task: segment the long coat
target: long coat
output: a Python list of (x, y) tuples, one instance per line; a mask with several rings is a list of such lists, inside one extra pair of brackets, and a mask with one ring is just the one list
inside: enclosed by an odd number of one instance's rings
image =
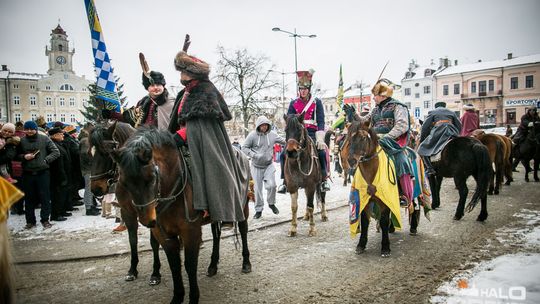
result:
[(174, 134), (184, 122), (187, 130), (187, 143), (191, 158), (191, 170), (193, 186), (193, 203), (196, 210), (209, 210), (212, 220), (231, 221), (240, 221), (244, 220), (243, 208), (247, 197), (249, 174), (249, 161), (244, 154), (232, 147), (230, 140), (223, 122), (232, 118), (229, 110), (222, 96), (212, 83), (207, 80), (200, 80), (199, 84), (192, 88), (184, 103), (180, 115), (178, 111), (185, 89), (179, 93), (172, 111), (169, 131)]
[(465, 112), (461, 118), (462, 127), (461, 131), (460, 136), (468, 136), (475, 130), (479, 129), (480, 127), (479, 118), (477, 114), (474, 110), (467, 110), (469, 111), (465, 111)]
[(430, 112), (422, 126), (420, 143), (417, 153), (422, 156), (431, 156), (439, 153), (450, 139), (459, 136), (461, 129), (461, 124), (459, 119), (455, 113), (443, 107), (439, 107)]

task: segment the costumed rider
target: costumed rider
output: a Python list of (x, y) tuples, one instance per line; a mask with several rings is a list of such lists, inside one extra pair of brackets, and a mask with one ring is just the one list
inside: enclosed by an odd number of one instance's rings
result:
[(438, 154), (452, 138), (458, 137), (461, 131), (461, 123), (456, 113), (446, 108), (446, 102), (436, 102), (434, 110), (430, 111), (422, 126), (420, 140), (420, 144), (417, 152), (423, 159), (426, 168), (426, 172), (429, 176), (435, 174), (435, 171), (431, 162), (431, 156)]
[(372, 110), (370, 114), (365, 115), (362, 119), (370, 119), (372, 128), (379, 136), (379, 143), (388, 156), (394, 160), (396, 170), (396, 174), (399, 179), (400, 201), (400, 205), (407, 206), (412, 203), (413, 195), (413, 181), (412, 183), (413, 170), (412, 165), (405, 152), (410, 130), (409, 114), (407, 106), (397, 100), (392, 98), (393, 93), (392, 82), (383, 78), (378, 80), (372, 89), (376, 105)]
[(462, 126), (460, 134), (460, 136), (470, 136), (473, 132), (474, 131), (480, 128), (479, 116), (476, 112), (473, 104), (467, 104), (463, 106), (464, 113), (461, 118), (461, 122)]
[(189, 155), (188, 162), (190, 169), (193, 192), (193, 209), (203, 211), (203, 217), (209, 217), (214, 221), (221, 221), (226, 229), (232, 226), (232, 222), (245, 220), (243, 208), (246, 201), (249, 184), (249, 161), (243, 153), (233, 147), (223, 122), (233, 119), (229, 109), (222, 95), (209, 79), (210, 68), (207, 63), (187, 53), (190, 42), (187, 34), (184, 47), (176, 56), (174, 62), (175, 67), (181, 74), (180, 81), (185, 88), (179, 92), (172, 111), (170, 124), (168, 130), (172, 133), (177, 146), (185, 155)]
[(517, 129), (512, 139), (515, 145), (513, 149), (514, 155), (514, 161), (511, 168), (515, 171), (517, 166), (520, 161), (520, 146), (523, 141), (525, 141), (529, 132), (529, 128), (534, 128), (536, 124), (540, 124), (540, 119), (535, 106), (531, 106), (533, 107), (528, 108), (525, 114), (521, 118), (520, 124)]
[(102, 114), (103, 118), (116, 120), (128, 123), (134, 127), (138, 127), (142, 125), (156, 127), (161, 130), (167, 130), (169, 125), (172, 108), (174, 104), (174, 97), (169, 97), (169, 91), (165, 88), (166, 82), (163, 74), (156, 71), (150, 71), (143, 54), (139, 54), (141, 65), (143, 70), (142, 77), (142, 83), (148, 94), (139, 101), (136, 106), (129, 109), (121, 113), (116, 112), (107, 108), (102, 110)]
[[(323, 180), (321, 184), (321, 191), (325, 192), (330, 190), (330, 186), (327, 180), (327, 166), (326, 145), (324, 142), (325, 131), (324, 108), (320, 99), (311, 94), (312, 79), (314, 71), (310, 70), (311, 71), (297, 71), (298, 83), (299, 97), (291, 102), (288, 109), (287, 115), (305, 113), (304, 118), (304, 126), (306, 127), (308, 134), (316, 144)], [(286, 193), (287, 189), (284, 183), (278, 187), (278, 193)], [(281, 178), (284, 179), (283, 169), (284, 167), (284, 156), (282, 156), (280, 160), (281, 168)]]

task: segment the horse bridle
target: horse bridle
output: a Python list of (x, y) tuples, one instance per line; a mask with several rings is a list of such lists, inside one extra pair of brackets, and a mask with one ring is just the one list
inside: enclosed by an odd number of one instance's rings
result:
[[(300, 142), (293, 138), (288, 140), (293, 140), (300, 146), (299, 153), (299, 154), (309, 148), (309, 144), (311, 143), (307, 140), (312, 141), (311, 137), (307, 136), (306, 137), (307, 132), (306, 128), (303, 125), (300, 139)], [(298, 164), (299, 171), (305, 176), (307, 176), (311, 175), (315, 163), (314, 159), (318, 157), (314, 152), (315, 149), (311, 149), (309, 158), (310, 160), (310, 168), (308, 172), (308, 173), (303, 172), (301, 167), (300, 156), (300, 154), (296, 159), (296, 160)], [(287, 166), (290, 174), (290, 166)], [(289, 158), (286, 158), (286, 161), (289, 162)], [(304, 143), (304, 145), (301, 144)]]
[[(112, 161), (113, 165), (112, 168), (105, 172), (95, 175), (90, 175), (90, 180), (93, 181), (102, 179), (106, 177), (110, 177), (107, 180), (107, 185), (110, 186), (114, 185), (118, 180), (118, 172), (117, 165), (115, 161)], [(112, 144), (114, 148), (117, 148), (119, 143), (115, 140), (114, 139), (112, 140), (104, 140), (103, 143), (110, 143)], [(99, 149), (97, 150), (105, 151), (105, 149)], [(110, 153), (104, 152), (105, 153), (109, 154)]]

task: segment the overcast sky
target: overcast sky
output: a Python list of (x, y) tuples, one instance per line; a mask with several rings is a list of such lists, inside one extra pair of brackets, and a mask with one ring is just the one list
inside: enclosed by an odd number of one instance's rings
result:
[[(145, 53), (150, 68), (164, 73), (169, 84), (179, 84), (179, 73), (174, 70), (173, 59), (182, 46), (184, 35), (189, 32), (193, 40), (189, 52), (213, 65), (217, 62), (217, 44), (229, 49), (247, 48), (250, 53), (267, 55), (278, 69), (287, 72), (294, 72), (294, 39), (284, 33), (272, 31), (273, 26), (303, 34), (316, 34), (317, 38), (302, 38), (298, 40), (298, 70), (313, 68), (316, 72), (313, 80), (324, 89), (337, 88), (339, 65), (343, 63), (343, 76), (346, 85), (359, 81), (374, 83), (384, 64), (390, 61), (384, 75), (398, 84), (412, 58), (422, 65), (443, 56), (463, 63), (503, 59), (510, 51), (515, 57), (540, 53), (540, 0), (457, 0), (447, 1), (425, 0), (350, 1), (288, 0), (257, 1), (239, 0), (218, 1), (200, 0), (196, 1), (162, 0), (145, 1), (131, 0), (94, 0), (113, 67), (123, 83), (130, 103), (134, 103), (146, 93), (141, 84), (141, 71), (138, 59), (138, 52)], [(46, 73), (48, 65), (44, 47), (49, 44), (51, 30), (55, 28), (59, 20), (76, 52), (74, 58), (74, 71), (94, 80), (93, 61), (88, 24), (83, 0), (0, 0), (0, 64), (7, 64), (11, 71)], [(291, 89), (289, 95), (293, 93), (295, 77), (287, 74), (285, 81)], [(276, 75), (276, 79), (281, 80), (281, 75)]]

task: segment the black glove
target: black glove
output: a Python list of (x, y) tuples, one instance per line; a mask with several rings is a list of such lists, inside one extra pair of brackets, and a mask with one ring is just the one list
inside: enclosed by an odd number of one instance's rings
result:
[(174, 139), (176, 144), (177, 148), (179, 148), (183, 146), (187, 146), (186, 143), (182, 137), (177, 133), (176, 132), (173, 136)]
[(101, 113), (103, 118), (106, 119), (110, 119), (111, 117), (111, 110), (106, 109), (102, 109)]

